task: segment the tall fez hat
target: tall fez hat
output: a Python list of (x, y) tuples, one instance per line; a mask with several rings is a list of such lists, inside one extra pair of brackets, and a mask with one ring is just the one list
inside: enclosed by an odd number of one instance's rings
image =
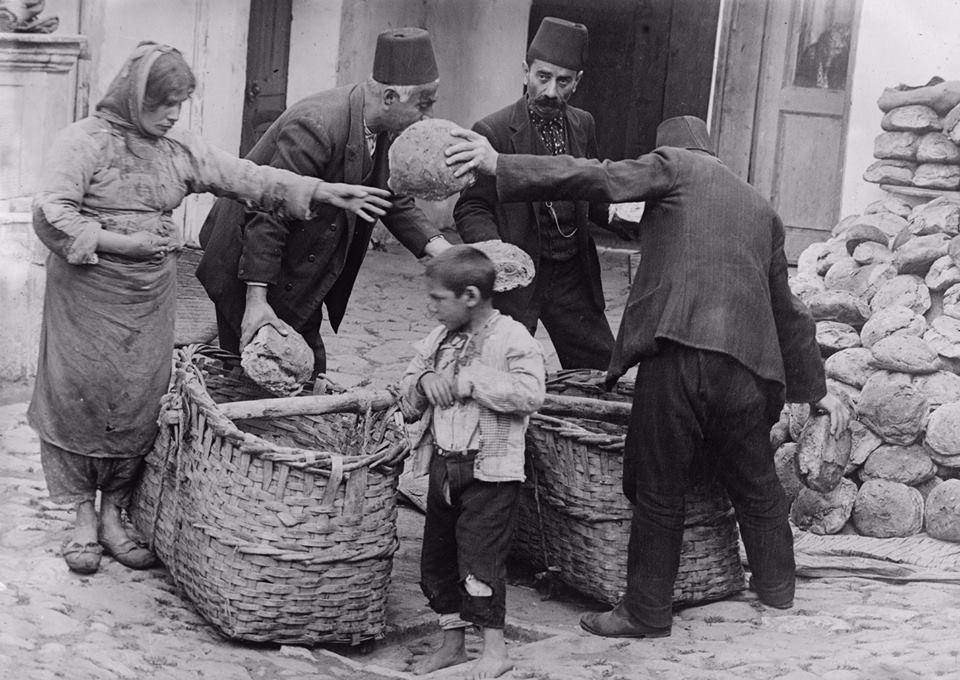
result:
[(715, 151), (705, 122), (698, 117), (686, 115), (667, 119), (660, 123), (656, 132), (656, 147), (665, 146), (701, 150), (715, 155)]
[(440, 77), (429, 33), (424, 29), (413, 27), (403, 27), (386, 30), (379, 34), (374, 57), (373, 72), (373, 79), (379, 83), (391, 85), (421, 85), (434, 82)]
[(588, 31), (585, 25), (553, 17), (544, 17), (527, 51), (527, 64), (531, 63), (536, 59), (564, 68), (576, 71), (581, 71), (586, 60), (588, 37)]

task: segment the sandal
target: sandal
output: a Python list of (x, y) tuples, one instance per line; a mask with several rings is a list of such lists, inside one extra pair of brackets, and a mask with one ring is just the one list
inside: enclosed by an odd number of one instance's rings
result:
[(128, 538), (118, 543), (113, 543), (101, 537), (100, 542), (106, 554), (113, 557), (116, 561), (129, 568), (138, 570), (151, 568), (156, 562), (156, 557), (153, 552), (138, 545)]
[(79, 574), (92, 574), (97, 572), (99, 567), (103, 550), (100, 544), (96, 542), (82, 543), (75, 541), (70, 541), (64, 544), (61, 553), (69, 569)]

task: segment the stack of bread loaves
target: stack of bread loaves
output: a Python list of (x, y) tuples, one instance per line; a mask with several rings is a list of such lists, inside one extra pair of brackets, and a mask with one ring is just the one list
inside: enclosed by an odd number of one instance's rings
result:
[(944, 81), (935, 77), (928, 85), (917, 87), (900, 86), (886, 89), (877, 103), (884, 114), (880, 125), (884, 132), (875, 139), (874, 157), (880, 159), (868, 167), (863, 176), (866, 181), (884, 184), (943, 190), (957, 190), (960, 186), (960, 93), (960, 81)]
[(894, 198), (876, 202), (864, 214), (843, 219), (826, 242), (810, 245), (801, 255), (790, 287), (814, 314), (829, 390), (849, 402), (856, 415), (849, 430), (836, 438), (830, 436), (827, 416), (810, 416), (807, 406), (787, 408), (771, 434), (777, 453), (778, 474), (793, 503), (792, 519), (798, 526), (819, 533), (853, 532), (881, 537), (910, 535), (925, 530), (936, 538), (960, 541), (960, 235), (960, 202), (941, 197), (913, 208)]

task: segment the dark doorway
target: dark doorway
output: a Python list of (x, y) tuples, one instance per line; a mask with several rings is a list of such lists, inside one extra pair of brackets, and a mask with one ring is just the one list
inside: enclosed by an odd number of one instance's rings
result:
[(251, 0), (249, 20), (246, 79), (240, 150), (240, 155), (246, 155), (270, 124), (285, 110), (292, 12), (290, 0)]
[(544, 16), (553, 16), (585, 24), (589, 31), (589, 50), (584, 76), (571, 103), (591, 112), (596, 118), (600, 156), (616, 160), (635, 157), (654, 148), (656, 126), (665, 118), (678, 115), (696, 115), (706, 119), (710, 98), (717, 27), (721, 0), (534, 0), (530, 14), (528, 44)]

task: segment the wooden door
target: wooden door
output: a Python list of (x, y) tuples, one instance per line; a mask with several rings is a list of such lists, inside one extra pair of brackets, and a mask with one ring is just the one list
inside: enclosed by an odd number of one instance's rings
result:
[(856, 0), (769, 0), (766, 8), (758, 82), (755, 126), (748, 180), (770, 199), (786, 226), (786, 252), (792, 262), (809, 243), (826, 239), (839, 218), (844, 149), (850, 98), (851, 46), (855, 31), (858, 6)]
[(269, 126), (285, 110), (292, 12), (290, 0), (251, 0), (248, 37), (247, 69), (240, 149), (240, 155), (245, 155)]
[(654, 148), (656, 127), (666, 117), (689, 114), (706, 118), (709, 103), (720, 0), (534, 0), (530, 11), (528, 45), (545, 15), (585, 24), (589, 32), (588, 54), (583, 79), (570, 103), (593, 113), (596, 121), (600, 157), (616, 160), (635, 157)]

